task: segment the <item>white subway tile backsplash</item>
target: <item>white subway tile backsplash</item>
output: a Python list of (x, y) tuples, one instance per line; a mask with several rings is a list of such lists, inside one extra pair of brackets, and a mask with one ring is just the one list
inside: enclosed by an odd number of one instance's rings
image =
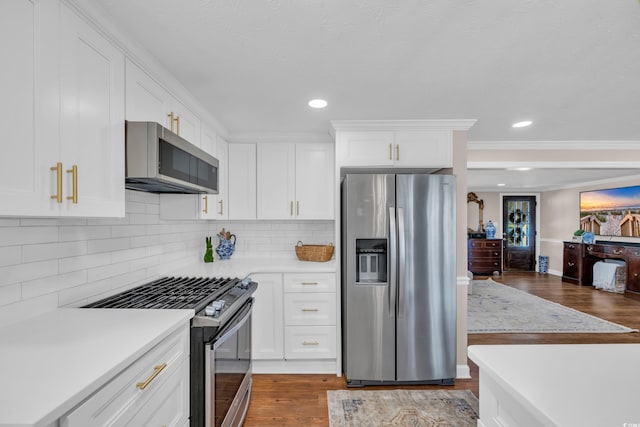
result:
[[(0, 218), (0, 326), (60, 306), (80, 306), (118, 292), (150, 281), (196, 260), (201, 260), (205, 250), (205, 235), (214, 237), (223, 227), (237, 236), (236, 257), (282, 257), (295, 258), (294, 246), (299, 239), (307, 244), (332, 242), (334, 238), (334, 221), (169, 221), (159, 219), (159, 195), (126, 190), (126, 217), (120, 218)], [(214, 249), (218, 242), (215, 236), (213, 241)]]
[(61, 242), (23, 246), (23, 255), (22, 262), (27, 263), (45, 260), (71, 257), (87, 254), (87, 241), (74, 241), (70, 242)]
[(14, 227), (0, 227), (0, 246), (11, 246), (29, 244), (49, 243), (58, 241), (58, 229), (56, 226), (42, 227), (41, 226), (27, 227), (16, 226)]
[(7, 247), (0, 247), (0, 267), (5, 266), (19, 264), (21, 263), (22, 255), (22, 246), (9, 246)]
[(44, 277), (58, 275), (58, 260), (49, 260), (47, 261), (43, 261), (4, 267), (0, 267), (0, 286), (11, 284), (19, 283)]
[(120, 238), (92, 240), (87, 241), (88, 245), (87, 253), (90, 254), (118, 251), (130, 248), (130, 239), (127, 237)]
[(73, 271), (84, 270), (101, 266), (111, 264), (111, 257), (110, 253), (99, 253), (95, 254), (92, 254), (74, 257), (59, 259), (60, 273), (65, 273)]

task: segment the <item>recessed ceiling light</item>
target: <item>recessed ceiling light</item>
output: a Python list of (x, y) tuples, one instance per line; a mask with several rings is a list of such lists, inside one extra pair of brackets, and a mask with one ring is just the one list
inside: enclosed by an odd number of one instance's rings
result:
[(532, 124), (532, 121), (528, 120), (524, 121), (521, 121), (513, 124), (512, 127), (517, 128), (527, 127), (528, 126)]
[(322, 99), (313, 99), (308, 102), (308, 105), (313, 108), (325, 108), (328, 104), (326, 100)]
[(506, 184), (504, 183), (498, 183), (497, 186), (506, 186)]
[(532, 169), (531, 167), (514, 167), (512, 168), (507, 168), (507, 170), (514, 171), (528, 171)]

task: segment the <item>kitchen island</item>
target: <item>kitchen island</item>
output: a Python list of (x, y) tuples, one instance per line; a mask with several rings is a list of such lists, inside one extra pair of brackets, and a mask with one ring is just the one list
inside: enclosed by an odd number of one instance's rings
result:
[(189, 322), (194, 314), (193, 310), (100, 309), (63, 308), (45, 313), (27, 320), (0, 328), (0, 426), (41, 426), (58, 425), (57, 421), (99, 390), (125, 369), (156, 347), (169, 335), (183, 329), (187, 332)]
[(576, 345), (490, 345), (470, 346), (468, 352), (469, 358), (479, 366), (480, 376), (479, 390), (480, 398), (480, 427), (500, 427), (567, 426), (592, 427), (614, 426), (625, 427), (640, 426), (640, 371), (636, 370), (640, 358), (640, 344), (580, 344)]

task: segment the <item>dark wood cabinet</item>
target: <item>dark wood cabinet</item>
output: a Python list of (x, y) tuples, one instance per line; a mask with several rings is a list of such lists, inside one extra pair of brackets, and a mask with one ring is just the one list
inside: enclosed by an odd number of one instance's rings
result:
[[(579, 243), (569, 242), (564, 242), (563, 259), (563, 273), (562, 280), (564, 281), (581, 285), (585, 284), (585, 279), (583, 276), (582, 262), (583, 258), (583, 245)], [(589, 285), (592, 280), (588, 280)]]
[(502, 265), (503, 243), (503, 239), (468, 239), (468, 270), (475, 274), (482, 274), (480, 273), (492, 274), (495, 270), (502, 274)]
[(628, 244), (617, 242), (605, 243), (601, 242), (590, 244), (571, 242), (564, 242), (563, 259), (563, 273), (562, 280), (568, 282), (583, 285), (591, 286), (593, 275), (593, 265), (597, 262), (603, 259), (617, 259), (625, 261), (626, 265), (626, 290), (635, 293), (640, 293), (640, 245)]

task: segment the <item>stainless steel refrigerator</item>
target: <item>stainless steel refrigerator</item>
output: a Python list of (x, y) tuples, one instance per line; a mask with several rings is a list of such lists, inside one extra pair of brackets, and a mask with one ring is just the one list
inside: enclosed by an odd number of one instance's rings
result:
[(451, 175), (399, 174), (346, 174), (342, 183), (342, 275), (343, 369), (349, 387), (373, 384), (428, 383), (453, 384), (456, 372), (456, 224), (455, 177)]

